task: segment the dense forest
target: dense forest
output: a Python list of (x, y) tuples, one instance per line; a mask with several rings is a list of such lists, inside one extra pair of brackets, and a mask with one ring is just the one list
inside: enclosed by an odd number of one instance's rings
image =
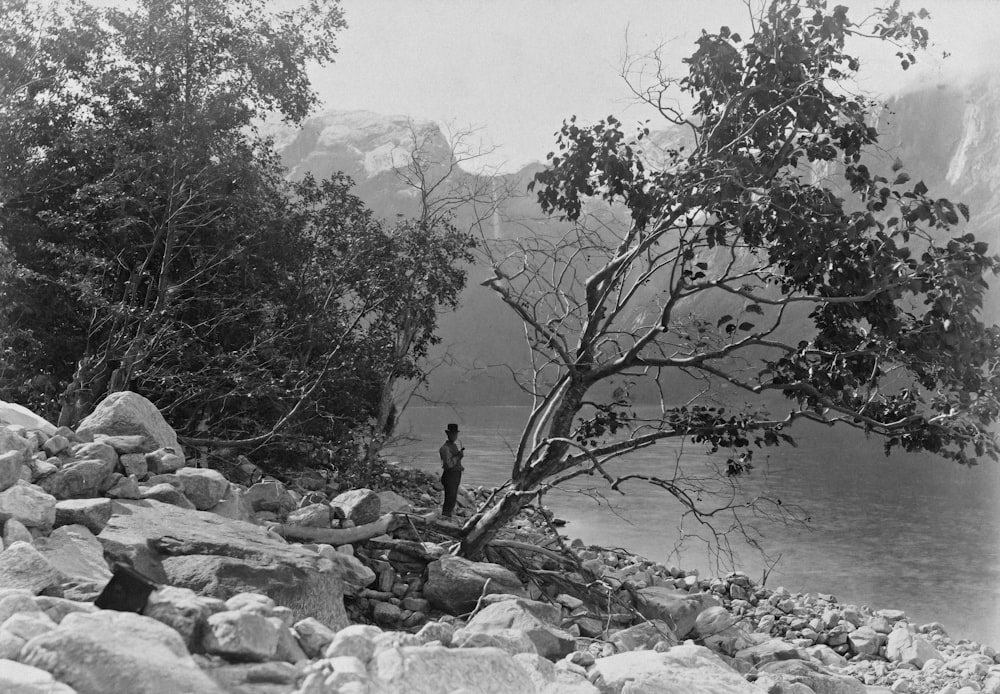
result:
[(278, 114), (289, 124), (298, 124), (317, 104), (305, 68), (331, 61), (344, 20), (337, 3), (312, 2), (290, 11), (272, 11), (268, 2), (153, 0), (111, 8), (5, 0), (0, 6), (0, 197), (0, 398), (25, 404), (60, 424), (74, 426), (107, 393), (130, 388), (151, 398), (188, 441), (230, 451), (260, 450), (271, 462), (342, 466), (373, 458), (392, 423), (398, 381), (420, 382), (440, 309), (453, 305), (464, 282), (472, 238), (453, 227), (447, 214), (380, 221), (352, 192), (352, 182), (342, 175), (288, 182), (270, 141), (256, 129), (264, 116)]

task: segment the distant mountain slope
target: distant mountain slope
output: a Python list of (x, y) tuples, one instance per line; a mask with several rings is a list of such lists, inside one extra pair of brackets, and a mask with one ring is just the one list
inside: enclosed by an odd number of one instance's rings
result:
[[(986, 76), (965, 88), (949, 84), (935, 85), (892, 99), (879, 123), (887, 168), (897, 156), (915, 180), (924, 179), (933, 195), (966, 202), (974, 215), (968, 228), (1000, 254), (1000, 92), (1000, 76)], [(412, 121), (404, 116), (382, 116), (368, 112), (329, 112), (312, 117), (297, 132), (282, 126), (265, 126), (264, 131), (273, 136), (291, 177), (298, 178), (310, 172), (319, 178), (341, 170), (356, 180), (356, 192), (381, 217), (390, 220), (417, 212), (417, 197), (400, 180), (392, 168), (406, 165), (414, 136), (425, 140), (442, 162), (449, 154), (447, 139), (435, 123)], [(526, 361), (523, 327), (492, 293), (478, 284), (490, 273), (486, 267), (473, 267), (460, 309), (441, 318), (440, 333), (454, 363), (441, 368), (434, 374), (430, 395), (458, 403), (509, 403), (523, 401), (524, 395), (513, 385), (508, 370), (500, 365)], [(502, 217), (495, 218), (486, 233), (494, 237), (511, 238), (529, 233), (555, 233), (555, 229), (543, 229), (540, 213), (529, 194), (509, 201)], [(992, 322), (1000, 322), (1000, 291), (991, 293), (985, 313)], [(540, 166), (533, 164), (510, 178), (521, 192)], [(656, 140), (672, 143), (677, 137), (664, 132)]]

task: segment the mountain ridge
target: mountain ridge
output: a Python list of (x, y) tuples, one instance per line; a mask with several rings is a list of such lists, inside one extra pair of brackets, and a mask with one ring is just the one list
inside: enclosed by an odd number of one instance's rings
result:
[[(973, 216), (966, 228), (1000, 253), (1000, 200), (992, 193), (1000, 177), (1000, 75), (969, 79), (968, 86), (941, 82), (888, 99), (878, 122), (886, 172), (897, 157), (915, 180), (925, 180), (932, 194), (968, 204)], [(331, 109), (306, 120), (298, 131), (269, 130), (292, 179), (309, 172), (320, 178), (341, 170), (355, 180), (355, 192), (383, 219), (415, 215), (418, 207), (417, 195), (395, 174), (394, 167), (407, 166), (413, 143), (419, 139), (430, 156), (441, 162), (452, 161), (448, 140), (440, 126), (430, 121), (416, 121), (405, 116), (384, 116), (368, 111), (337, 111)], [(516, 354), (527, 356), (521, 323), (481, 282), (490, 274), (488, 268), (477, 264), (470, 269), (470, 279), (457, 310), (441, 316), (439, 333), (455, 362), (436, 371), (430, 397), (464, 403), (516, 404), (524, 401), (524, 393), (512, 384), (508, 370), (495, 367), (517, 361)], [(490, 234), (510, 238), (524, 231), (518, 221), (542, 216), (530, 195), (507, 200), (502, 222), (494, 219)], [(543, 165), (535, 161), (502, 178), (520, 190)], [(988, 322), (1000, 323), (1000, 292), (991, 291), (982, 314)], [(668, 133), (654, 133), (654, 139), (670, 142), (677, 139)]]

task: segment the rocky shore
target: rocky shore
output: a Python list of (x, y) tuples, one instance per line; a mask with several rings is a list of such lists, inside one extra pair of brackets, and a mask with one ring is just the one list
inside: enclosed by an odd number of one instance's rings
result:
[[(557, 521), (544, 509), (531, 509), (511, 524), (480, 563), (455, 556), (457, 527), (435, 517), (441, 491), (435, 480), (416, 470), (386, 464), (372, 488), (352, 489), (314, 472), (281, 481), (264, 477), (249, 460), (225, 475), (186, 456), (172, 429), (149, 401), (131, 392), (107, 398), (75, 431), (25, 417), (0, 422), (0, 691), (11, 694), (373, 694), (403, 692), (410, 694), (612, 694), (679, 693), (859, 694), (885, 692), (924, 694), (1000, 694), (1000, 656), (989, 646), (950, 637), (939, 624), (913, 624), (901, 611), (842, 604), (835, 597), (759, 587), (741, 572), (713, 578), (559, 536)], [(469, 516), (490, 490), (461, 490), (458, 515)]]

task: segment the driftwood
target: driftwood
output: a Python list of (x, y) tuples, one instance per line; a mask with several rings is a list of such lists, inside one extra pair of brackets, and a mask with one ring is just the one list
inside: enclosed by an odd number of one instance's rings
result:
[(412, 527), (417, 530), (426, 530), (450, 537), (460, 537), (462, 527), (442, 521), (429, 514), (425, 516), (395, 512), (384, 515), (374, 522), (350, 528), (321, 528), (290, 524), (270, 524), (269, 528), (285, 539), (302, 540), (336, 546), (361, 542), (386, 534), (407, 526)]
[(293, 524), (273, 524), (268, 527), (286, 539), (303, 540), (337, 546), (364, 541), (388, 533), (400, 526), (400, 514), (390, 513), (382, 516), (374, 522), (350, 528), (325, 528), (311, 527)]

